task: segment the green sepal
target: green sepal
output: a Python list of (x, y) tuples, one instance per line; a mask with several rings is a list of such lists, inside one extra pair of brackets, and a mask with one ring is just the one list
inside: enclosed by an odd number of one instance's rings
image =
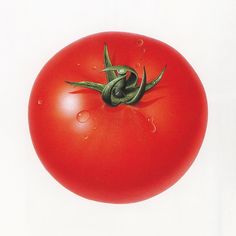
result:
[(146, 83), (146, 71), (144, 66), (143, 70), (143, 74), (141, 84), (137, 92), (133, 98), (127, 102), (125, 103), (128, 104), (134, 104), (138, 102), (143, 96), (145, 91)]
[(137, 74), (131, 72), (130, 76), (129, 77), (126, 82), (126, 86), (127, 90), (129, 88), (135, 88), (137, 84), (138, 78)]
[(76, 87), (79, 86), (77, 87), (82, 87), (92, 89), (97, 91), (102, 92), (105, 86), (105, 85), (98, 83), (86, 81), (76, 82), (64, 81), (67, 83), (71, 85)]
[[(107, 46), (105, 43), (104, 50), (104, 62), (105, 68), (109, 67), (113, 66), (112, 65), (109, 55), (107, 47)], [(106, 71), (106, 73), (107, 81), (109, 82), (117, 78), (117, 77), (114, 71)]]
[(117, 71), (117, 73), (121, 75), (122, 74), (124, 74), (128, 72), (128, 71), (131, 72), (132, 72), (137, 75), (137, 72), (132, 68), (128, 66), (118, 65), (116, 66), (111, 66), (104, 69), (102, 70), (106, 72), (109, 71)]
[[(106, 44), (104, 47), (104, 59), (105, 69), (103, 70), (106, 74), (108, 82), (107, 84), (103, 84), (87, 81), (76, 82), (64, 81), (73, 86), (83, 87), (95, 90), (100, 92), (102, 96), (104, 102), (111, 106), (116, 106), (120, 104), (124, 104), (131, 105), (137, 103), (143, 96), (145, 92), (151, 89), (159, 83), (162, 78), (164, 73), (166, 69), (166, 65), (162, 70), (156, 78), (149, 83), (145, 82), (147, 81), (146, 70), (143, 66), (143, 72), (141, 84), (138, 87), (137, 83), (138, 79), (138, 75), (136, 71), (132, 68), (128, 66), (123, 65), (112, 66), (109, 56), (107, 46)], [(131, 72), (128, 78), (126, 77), (128, 76), (127, 72)]]
[(138, 74), (137, 74), (136, 70), (135, 70), (132, 68), (128, 66), (124, 66), (119, 65), (115, 66), (111, 66), (104, 69), (102, 70), (106, 72), (111, 71), (118, 71), (116, 72), (120, 75), (127, 74), (125, 73), (129, 72), (131, 73), (129, 77), (126, 81), (126, 86), (127, 88), (131, 87), (135, 87), (137, 83), (138, 78)]
[(167, 64), (162, 70), (158, 76), (156, 78), (146, 85), (145, 90), (146, 91), (150, 90), (152, 88), (158, 84), (162, 78), (167, 66)]
[(114, 103), (112, 100), (112, 96), (113, 96), (112, 94), (113, 90), (118, 83), (123, 79), (125, 78), (125, 75), (124, 75), (122, 76), (121, 76), (113, 80), (106, 85), (102, 92), (102, 97), (104, 101), (105, 102), (109, 105), (114, 106), (116, 106), (120, 104), (120, 102)]

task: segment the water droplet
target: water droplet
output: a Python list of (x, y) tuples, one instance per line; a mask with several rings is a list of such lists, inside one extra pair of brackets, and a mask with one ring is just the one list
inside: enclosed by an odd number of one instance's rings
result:
[(98, 69), (97, 68), (97, 66), (95, 65), (91, 68), (94, 70)]
[(82, 64), (78, 63), (77, 62), (77, 66), (80, 66)]
[(88, 138), (88, 136), (86, 136), (85, 135), (84, 140), (87, 140)]
[(88, 111), (84, 110), (84, 111), (79, 112), (76, 117), (76, 118), (80, 123), (84, 123), (87, 122), (90, 117), (90, 113)]
[(143, 48), (143, 53), (146, 53), (146, 48)]
[(135, 67), (136, 65), (136, 68), (138, 68), (142, 65), (140, 63), (136, 63)]
[(95, 126), (94, 125), (93, 130), (96, 130), (98, 128)]
[(151, 117), (147, 119), (151, 126), (151, 132), (154, 133), (157, 131), (156, 125), (155, 125), (153, 117)]
[(140, 47), (143, 45), (144, 41), (142, 39), (138, 39), (140, 40), (137, 40), (137, 44), (139, 48)]
[(43, 104), (43, 100), (39, 99), (37, 102), (38, 105), (42, 105)]

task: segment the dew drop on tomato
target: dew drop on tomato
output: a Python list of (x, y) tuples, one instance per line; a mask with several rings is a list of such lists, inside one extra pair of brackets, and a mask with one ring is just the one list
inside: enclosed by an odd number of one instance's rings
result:
[(39, 99), (37, 102), (38, 105), (42, 105), (43, 104), (43, 100)]
[(144, 43), (145, 42), (141, 39), (140, 38), (137, 42), (138, 47), (141, 47)]
[(136, 65), (136, 68), (138, 68), (142, 65), (140, 63), (136, 63), (135, 67)]
[(78, 122), (83, 123), (87, 122), (88, 121), (90, 117), (90, 113), (88, 111), (84, 110), (82, 111), (81, 111), (77, 114), (76, 118)]
[(150, 123), (150, 129), (152, 133), (155, 133), (157, 130), (157, 128), (154, 122), (154, 121), (153, 117), (149, 117), (148, 120), (149, 125)]

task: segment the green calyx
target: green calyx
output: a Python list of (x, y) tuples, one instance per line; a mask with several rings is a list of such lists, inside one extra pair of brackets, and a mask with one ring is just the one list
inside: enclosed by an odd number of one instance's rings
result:
[(102, 98), (105, 103), (111, 106), (116, 106), (120, 104), (124, 104), (131, 105), (136, 103), (142, 98), (146, 91), (151, 89), (158, 84), (161, 79), (162, 78), (166, 68), (166, 66), (164, 67), (158, 76), (149, 83), (147, 83), (146, 74), (146, 70), (143, 66), (143, 72), (141, 84), (137, 86), (138, 76), (136, 71), (132, 68), (128, 66), (119, 65), (115, 66), (112, 65), (108, 52), (107, 45), (104, 45), (104, 61), (105, 69), (102, 70), (106, 73), (107, 84), (103, 84), (87, 81), (76, 82), (64, 81), (67, 83), (74, 86), (82, 87), (92, 89), (97, 91), (101, 93)]

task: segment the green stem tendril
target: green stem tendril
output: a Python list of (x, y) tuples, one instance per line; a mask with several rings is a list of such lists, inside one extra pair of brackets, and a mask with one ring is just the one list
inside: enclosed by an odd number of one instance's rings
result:
[(143, 74), (141, 84), (137, 86), (138, 76), (136, 71), (132, 68), (128, 66), (119, 65), (115, 66), (112, 65), (109, 55), (107, 46), (105, 43), (104, 50), (104, 61), (105, 69), (102, 70), (106, 73), (107, 84), (103, 84), (87, 81), (76, 82), (64, 81), (72, 86), (88, 88), (95, 90), (101, 93), (103, 101), (107, 104), (111, 106), (116, 106), (120, 104), (124, 104), (131, 105), (137, 103), (142, 98), (146, 91), (150, 90), (158, 84), (162, 78), (164, 73), (166, 69), (166, 66), (162, 69), (159, 75), (149, 83), (147, 83), (146, 74), (146, 70), (143, 66)]

